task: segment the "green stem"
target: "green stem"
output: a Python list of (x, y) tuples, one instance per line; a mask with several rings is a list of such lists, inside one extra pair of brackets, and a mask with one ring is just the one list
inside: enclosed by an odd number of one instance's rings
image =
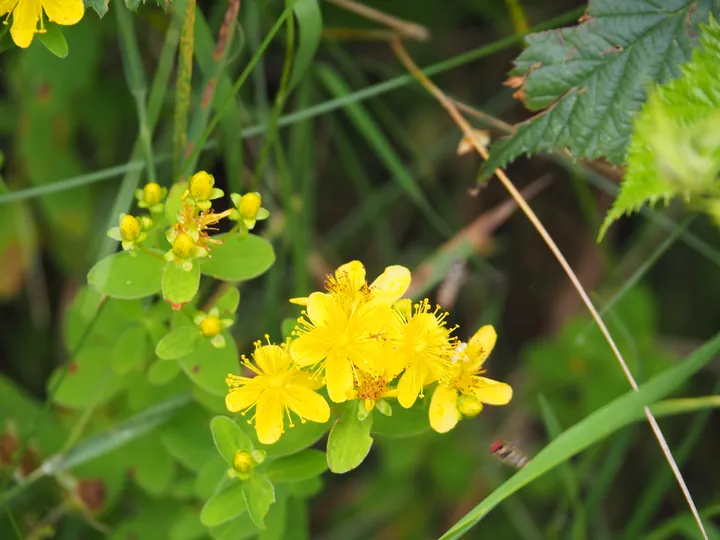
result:
[(195, 11), (196, 7), (196, 0), (186, 0), (185, 15), (180, 38), (179, 65), (176, 86), (176, 94), (174, 118), (173, 143), (173, 168), (175, 181), (181, 181), (180, 172), (187, 144), (188, 117), (190, 108), (194, 42)]

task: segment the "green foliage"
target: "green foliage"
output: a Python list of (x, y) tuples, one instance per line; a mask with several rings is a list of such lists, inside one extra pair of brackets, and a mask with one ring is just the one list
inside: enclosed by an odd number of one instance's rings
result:
[(195, 350), (202, 335), (199, 329), (194, 325), (182, 325), (172, 330), (163, 337), (158, 343), (155, 350), (155, 354), (162, 360), (171, 360), (180, 358), (189, 354)]
[(225, 281), (235, 282), (249, 280), (254, 278), (266, 272), (275, 261), (275, 255), (271, 244), (266, 240), (256, 235), (250, 234), (246, 236), (220, 234), (215, 238), (222, 240), (222, 244), (213, 249), (211, 257), (200, 261), (200, 268), (203, 274)]
[(247, 506), (248, 513), (256, 526), (261, 529), (266, 529), (265, 518), (271, 506), (275, 501), (275, 492), (272, 483), (262, 474), (253, 471), (248, 479), (242, 482), (243, 493)]
[(275, 483), (290, 482), (299, 482), (319, 475), (326, 471), (328, 467), (326, 457), (323, 452), (316, 450), (308, 449), (292, 455), (280, 458), (270, 462), (264, 471), (269, 480)]
[(663, 83), (678, 76), (678, 65), (689, 59), (699, 23), (707, 21), (711, 11), (717, 13), (714, 1), (674, 0), (660, 4), (644, 0), (600, 0), (591, 3), (584, 21), (577, 26), (530, 35), (526, 39), (528, 46), (517, 58), (511, 74), (513, 84), (518, 84), (526, 106), (533, 111), (545, 109), (533, 118), (518, 125), (515, 133), (494, 143), (483, 171), (488, 176), (522, 154), (532, 154), (543, 151), (568, 150), (574, 159), (606, 157), (612, 163), (622, 163), (633, 128), (632, 117), (643, 106), (648, 82)]
[(94, 287), (100, 292), (114, 298), (125, 299), (141, 298), (156, 294), (161, 291), (163, 272), (166, 264), (162, 257), (162, 253), (155, 251), (150, 252), (138, 251), (122, 251), (114, 254), (98, 262), (88, 273), (88, 283)]
[(212, 431), (214, 443), (219, 453), (228, 464), (232, 466), (234, 456), (237, 451), (251, 452), (253, 448), (251, 441), (240, 428), (238, 425), (229, 418), (224, 416), (217, 416), (212, 419), (210, 426)]
[(720, 47), (720, 27), (712, 17), (709, 24), (701, 26), (700, 47), (694, 49), (692, 60), (680, 67), (681, 76), (667, 83), (655, 86), (641, 112), (635, 117), (633, 135), (628, 151), (626, 172), (619, 193), (606, 217), (599, 234), (601, 239), (612, 223), (624, 215), (636, 212), (645, 204), (655, 205), (659, 200), (667, 203), (674, 198), (680, 196), (689, 201), (705, 196), (718, 197), (717, 179), (720, 168), (720, 132), (717, 127), (720, 116), (720, 66), (716, 60)]
[(329, 434), (327, 448), (327, 462), (330, 470), (335, 473), (345, 473), (359, 466), (368, 454), (373, 444), (373, 438), (369, 435), (373, 422), (373, 414), (360, 421), (358, 415), (358, 409), (360, 401), (356, 400), (347, 404), (340, 419), (335, 422)]
[(163, 298), (168, 302), (175, 305), (181, 305), (191, 301), (194, 297), (198, 290), (200, 282), (200, 270), (197, 264), (194, 264), (190, 270), (183, 269), (182, 266), (173, 262), (166, 262), (162, 276), (162, 286)]
[(66, 40), (59, 25), (52, 23), (45, 24), (45, 32), (39, 35), (40, 40), (45, 47), (53, 54), (59, 58), (65, 58), (68, 54), (68, 45)]
[(203, 507), (200, 516), (202, 523), (208, 527), (213, 527), (226, 522), (247, 511), (247, 505), (244, 494), (244, 484), (238, 481), (234, 481), (229, 483), (209, 498)]

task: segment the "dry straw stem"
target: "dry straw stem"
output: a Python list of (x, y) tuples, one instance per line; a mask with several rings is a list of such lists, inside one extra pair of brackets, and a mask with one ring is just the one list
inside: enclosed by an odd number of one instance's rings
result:
[[(610, 333), (589, 297), (569, 264), (534, 212), (506, 174), (497, 168), (494, 172), (543, 239), (564, 270), (613, 352), (633, 390), (638, 391), (638, 386)], [(408, 71), (437, 99), (463, 133), (473, 144), (476, 150), (485, 160), (488, 156), (487, 151), (474, 136), (474, 130), (465, 118), (461, 115), (453, 101), (448, 97), (418, 69), (399, 40), (394, 38), (389, 42), (395, 54)], [(646, 405), (644, 412), (663, 453), (671, 468), (703, 536), (707, 540), (708, 537), (692, 497), (658, 424), (650, 410)]]
[(404, 37), (421, 41), (427, 41), (429, 38), (429, 31), (424, 27), (412, 22), (406, 21), (352, 0), (328, 0), (328, 2), (368, 19), (377, 22), (394, 30)]

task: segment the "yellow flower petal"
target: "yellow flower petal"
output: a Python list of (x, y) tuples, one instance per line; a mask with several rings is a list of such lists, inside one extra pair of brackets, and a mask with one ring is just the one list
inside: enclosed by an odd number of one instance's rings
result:
[(405, 408), (411, 408), (415, 402), (423, 386), (423, 381), (426, 375), (422, 371), (421, 366), (415, 365), (409, 367), (401, 377), (398, 384), (397, 389), (398, 394), (397, 399), (401, 406)]
[(438, 433), (445, 433), (453, 429), (460, 419), (461, 415), (457, 407), (457, 399), (458, 395), (456, 390), (441, 384), (434, 390), (429, 409), (429, 418), (431, 427)]
[(42, 6), (49, 20), (61, 25), (72, 25), (76, 24), (83, 18), (84, 12), (84, 7), (83, 0), (42, 0)]
[(8, 13), (12, 12), (16, 5), (18, 0), (0, 0), (0, 17)]
[(296, 297), (298, 298), (293, 298), (289, 299), (289, 302), (294, 304), (303, 306), (307, 306), (308, 302), (308, 297)]
[(266, 345), (256, 348), (252, 355), (257, 365), (263, 373), (270, 375), (286, 372), (292, 367), (292, 359), (285, 349), (277, 345)]
[(323, 387), (324, 385), (323, 381), (318, 377), (314, 377), (309, 373), (305, 371), (301, 371), (297, 370), (299, 371), (295, 371), (290, 380), (288, 380), (288, 384), (296, 385), (301, 386), (307, 388), (311, 390), (316, 390)]
[(320, 326), (327, 323), (330, 318), (333, 301), (332, 297), (324, 293), (315, 292), (308, 297), (307, 310), (307, 315), (316, 326)]
[(300, 367), (311, 366), (323, 360), (327, 355), (329, 347), (327, 343), (318, 341), (313, 334), (304, 334), (291, 342), (290, 351), (292, 357)]
[(337, 280), (347, 279), (355, 291), (359, 290), (366, 284), (366, 272), (363, 264), (359, 261), (355, 260), (340, 266), (335, 272), (335, 276)]
[(497, 339), (497, 333), (492, 325), (486, 325), (477, 330), (477, 331), (468, 342), (467, 348), (465, 349), (465, 353), (468, 357), (470, 361), (469, 369), (476, 372), (489, 356), (495, 346)]
[(238, 388), (230, 389), (226, 397), (225, 401), (227, 409), (231, 412), (240, 412), (245, 410), (252, 406), (258, 399), (262, 391), (262, 387), (251, 380), (250, 382), (243, 386)]
[(352, 366), (350, 360), (346, 357), (336, 353), (331, 353), (327, 360), (325, 367), (325, 371), (326, 385), (330, 399), (337, 404), (346, 401), (348, 393), (353, 387), (353, 381)]
[(303, 386), (289, 386), (285, 388), (284, 393), (289, 406), (297, 415), (308, 420), (315, 422), (323, 423), (328, 421), (330, 416), (330, 409), (328, 404), (321, 395)]
[(37, 30), (38, 21), (41, 15), (41, 5), (39, 0), (19, 0), (13, 12), (13, 23), (10, 32), (13, 40), (18, 47), (26, 48), (30, 45)]
[(373, 294), (373, 298), (376, 298), (390, 302), (394, 302), (402, 297), (407, 290), (411, 282), (411, 272), (406, 268), (399, 265), (394, 265), (386, 268), (384, 272), (372, 283), (371, 288)]
[(259, 441), (264, 444), (271, 444), (277, 441), (283, 433), (283, 409), (279, 390), (266, 390), (260, 397), (257, 402), (256, 408), (255, 427)]
[(512, 388), (508, 384), (483, 377), (475, 377), (475, 384), (472, 392), (478, 400), (484, 403), (492, 405), (505, 405), (511, 401), (513, 394)]

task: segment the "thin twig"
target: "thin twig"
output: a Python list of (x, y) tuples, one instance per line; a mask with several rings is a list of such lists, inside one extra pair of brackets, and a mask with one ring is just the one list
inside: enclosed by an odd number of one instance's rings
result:
[[(606, 326), (573, 270), (537, 216), (506, 174), (497, 168), (494, 173), (518, 204), (560, 264), (607, 341), (633, 390), (638, 391), (638, 385)], [(435, 97), (446, 110), (483, 159), (488, 159), (488, 151), (476, 140), (472, 127), (460, 113), (454, 103), (418, 69), (406, 51), (400, 40), (394, 39), (390, 43), (395, 54), (408, 71)], [(644, 412), (664, 455), (673, 472), (701, 532), (706, 540), (708, 537), (692, 497), (658, 424), (650, 409), (646, 406)]]
[(418, 24), (401, 19), (352, 0), (326, 0), (329, 2), (348, 11), (352, 12), (365, 18), (379, 23), (395, 30), (405, 37), (421, 41), (427, 41), (429, 38), (429, 31), (424, 27)]

